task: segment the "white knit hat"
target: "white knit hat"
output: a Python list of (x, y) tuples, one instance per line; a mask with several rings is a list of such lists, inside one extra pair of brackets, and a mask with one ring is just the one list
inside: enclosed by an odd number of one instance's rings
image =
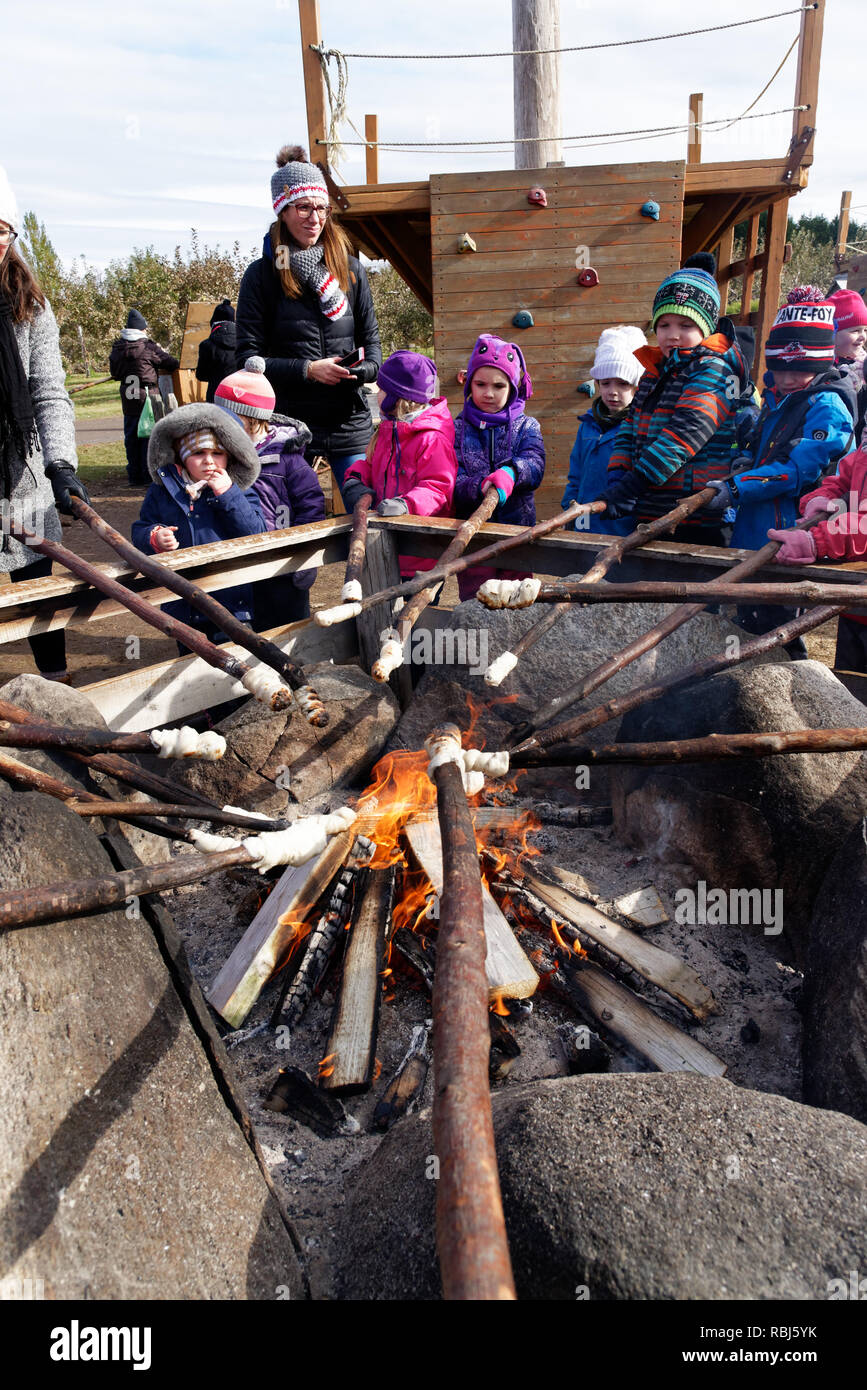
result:
[(4, 167), (0, 165), (0, 220), (10, 226), (16, 232), (20, 230), (20, 223), (17, 202)]
[(636, 386), (644, 373), (644, 368), (634, 355), (634, 350), (647, 345), (644, 333), (637, 326), (621, 325), (602, 330), (590, 376), (597, 380), (618, 378)]

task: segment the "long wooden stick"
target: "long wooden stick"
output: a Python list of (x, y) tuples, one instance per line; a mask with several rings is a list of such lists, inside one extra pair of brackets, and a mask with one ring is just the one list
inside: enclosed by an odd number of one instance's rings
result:
[[(658, 646), (664, 639), (707, 608), (712, 599), (714, 588), (721, 580), (710, 580), (706, 586), (709, 594), (707, 602), (680, 606), (654, 626), (612, 655), (577, 682), (547, 702), (523, 728), (528, 732), (545, 726), (571, 705), (582, 700), (642, 655)], [(779, 550), (782, 542), (770, 540), (766, 545), (736, 564), (726, 572), (723, 582), (738, 582), (749, 577), (772, 560)], [(816, 517), (803, 520), (797, 524), (797, 529), (809, 529), (820, 519)]]
[[(479, 529), (493, 514), (499, 504), (499, 496), (495, 487), (490, 487), (478, 508), (461, 524), (443, 555), (440, 567), (444, 567), (460, 556)], [(397, 639), (404, 649), (414, 624), (435, 595), (439, 580), (419, 591), (400, 613), (396, 625)], [(386, 681), (391, 671), (399, 663), (396, 651), (391, 658), (387, 653), (388, 642), (385, 642), (378, 661), (374, 663), (371, 673), (376, 681)]]
[[(23, 544), (60, 564), (74, 575), (121, 604), (131, 613), (167, 637), (183, 644), (210, 665), (237, 680), (254, 694), (262, 676), (262, 668), (253, 668), (222, 650), (194, 628), (168, 615), (59, 543), (39, 538), (30, 532), (12, 526), (8, 531)], [(269, 690), (266, 696), (255, 695), (276, 710), (286, 709), (292, 702), (291, 691), (284, 686)]]
[[(791, 583), (742, 584), (719, 580), (714, 582), (714, 601), (733, 602), (740, 604), (784, 606), (792, 608), (833, 604), (843, 606), (847, 609), (867, 607), (867, 584), (821, 584), (810, 580)], [(631, 584), (610, 583), (596, 587), (582, 580), (542, 584), (535, 602), (564, 602), (589, 604), (631, 602), (648, 603), (701, 600), (706, 592), (706, 584), (686, 581), (644, 581)]]
[(128, 820), (140, 817), (143, 810), (154, 816), (202, 821), (233, 826), (257, 832), (286, 830), (291, 822), (249, 814), (239, 811), (199, 808), (188, 805), (158, 802), (112, 801), (97, 798), (98, 805), (89, 800), (83, 804), (80, 798), (68, 801), (69, 808), (83, 818), (100, 815), (107, 816), (120, 820)]
[(447, 1300), (510, 1300), (516, 1298), (506, 1235), (495, 1149), (488, 1074), (490, 1044), (481, 879), (474, 830), (458, 765), (447, 761), (433, 771), (443, 849), (444, 885), (441, 905), (433, 1004), (435, 1089), (433, 1108), (434, 1148), (440, 1163), (436, 1203), (437, 1245), (444, 1295)]
[[(74, 749), (80, 752), (91, 752), (106, 751), (128, 753), (144, 752), (154, 754), (156, 750), (147, 733), (120, 734), (110, 730), (95, 728), (76, 728), (67, 726), (15, 724), (0, 716), (0, 745), (26, 749), (55, 749), (64, 751)], [(4, 702), (0, 701), (0, 714)]]
[[(75, 516), (87, 524), (89, 528), (131, 567), (177, 594), (225, 634), (283, 677), (292, 690), (302, 690), (307, 686), (303, 671), (281, 648), (239, 620), (229, 609), (184, 576), (143, 552), (128, 541), (91, 507), (74, 496), (71, 503)], [(327, 715), (317, 695), (310, 690), (311, 700), (306, 700), (302, 707), (310, 723), (321, 726), (327, 722)]]
[(557, 747), (554, 751), (517, 753), (509, 759), (514, 768), (626, 763), (657, 764), (722, 760), (745, 757), (756, 758), (798, 753), (827, 753), (867, 749), (867, 728), (848, 727), (834, 729), (716, 734), (691, 739), (645, 742), (627, 742), (597, 747), (571, 744)]
[[(73, 799), (93, 808), (90, 814), (101, 816), (109, 813), (106, 808), (112, 804), (98, 796), (21, 762), (0, 752), (0, 775), (11, 784), (25, 790), (34, 790), (61, 800), (78, 812), (78, 806), (72, 806)], [(151, 818), (141, 813), (149, 808), (141, 803), (130, 803), (138, 809), (126, 817), (129, 822), (148, 832), (165, 838), (190, 842), (189, 832), (165, 825), (162, 821)]]
[[(219, 809), (214, 802), (200, 794), (139, 767), (116, 754), (110, 753), (84, 754), (69, 748), (66, 755), (75, 761), (163, 800), (188, 803), (195, 806)], [(0, 718), (18, 724), (45, 728), (47, 722), (23, 708), (6, 701), (0, 701)]]
[[(573, 503), (567, 510), (509, 537), (504, 538), (467, 556), (462, 556), (445, 564), (442, 559), (432, 570), (422, 572), (399, 584), (391, 586), (361, 599), (361, 611), (365, 611), (383, 602), (391, 601), (399, 597), (408, 598), (426, 587), (464, 571), (469, 567), (487, 564), (504, 553), (519, 546), (531, 544), (552, 531), (567, 527), (578, 516), (584, 514), (601, 514), (606, 508), (602, 501), (583, 504)], [(327, 626), (355, 615), (355, 611), (342, 613), (342, 604), (339, 608), (321, 610), (313, 616), (317, 625)]]
[[(584, 575), (585, 584), (597, 584), (625, 555), (673, 529), (717, 495), (714, 489), (706, 488), (689, 497), (669, 512), (652, 522), (643, 524), (627, 535), (617, 539), (600, 554), (593, 565)], [(530, 628), (517, 643), (513, 653), (516, 662), (548, 632), (570, 608), (570, 602), (562, 602)]]
[(576, 717), (553, 725), (517, 742), (513, 752), (522, 753), (571, 742), (591, 729), (617, 718), (646, 702), (685, 686), (726, 670), (787, 643), (837, 616), (843, 611), (841, 607), (817, 608), (766, 633), (742, 642), (736, 651), (713, 656), (682, 669), (665, 678), (611, 699)]
[(361, 578), (367, 546), (369, 511), (373, 501), (372, 493), (365, 493), (358, 501), (353, 511), (353, 524), (349, 543), (342, 595), (342, 600), (346, 602), (361, 598)]

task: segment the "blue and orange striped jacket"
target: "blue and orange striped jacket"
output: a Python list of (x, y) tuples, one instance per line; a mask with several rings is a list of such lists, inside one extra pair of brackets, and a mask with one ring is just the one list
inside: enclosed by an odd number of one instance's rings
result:
[[(679, 501), (705, 487), (708, 481), (726, 477), (731, 470), (737, 406), (750, 378), (748, 368), (729, 320), (722, 319), (718, 331), (690, 350), (674, 349), (667, 360), (657, 346), (641, 348), (634, 354), (646, 369), (627, 418), (620, 426), (608, 466), (608, 485), (628, 470), (634, 470), (648, 483), (635, 508), (636, 522), (651, 520), (671, 510)], [(699, 511), (687, 522), (699, 528), (719, 528), (720, 515)]]

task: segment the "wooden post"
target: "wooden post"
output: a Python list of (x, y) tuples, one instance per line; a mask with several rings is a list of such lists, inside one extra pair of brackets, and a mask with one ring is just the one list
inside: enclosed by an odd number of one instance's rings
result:
[(774, 321), (779, 305), (781, 290), (781, 274), (785, 251), (785, 245), (788, 217), (788, 199), (782, 199), (770, 205), (768, 209), (765, 239), (766, 262), (763, 270), (756, 336), (756, 356), (753, 374), (754, 381), (761, 382), (765, 371), (764, 345)]
[(549, 162), (562, 161), (560, 93), (560, 54), (546, 50), (560, 48), (559, 0), (512, 0), (513, 66), (513, 91), (515, 138), (526, 142), (515, 145), (515, 167), (519, 169), (542, 168)]
[(851, 191), (844, 191), (841, 196), (840, 214), (839, 215), (837, 239), (834, 258), (836, 267), (839, 271), (846, 258), (846, 251), (848, 235), (851, 198)]
[[(750, 315), (755, 271), (748, 265), (743, 275), (740, 320), (742, 324), (748, 324)], [(756, 256), (757, 249), (760, 213), (756, 212), (749, 218), (748, 229), (744, 256), (747, 261)]]
[(366, 148), (366, 181), (367, 185), (379, 183), (378, 115), (374, 114), (365, 114), (365, 139), (369, 142)]
[(314, 163), (321, 162), (327, 169), (329, 161), (329, 151), (325, 143), (327, 130), (326, 113), (326, 93), (321, 64), (318, 55), (312, 51), (311, 45), (318, 45), (322, 42), (319, 0), (299, 0), (299, 16), (310, 158)]
[[(816, 115), (825, 0), (815, 0), (814, 4), (803, 10), (801, 18), (794, 106), (806, 105), (807, 110), (793, 112), (793, 145), (800, 139), (806, 127), (816, 128)], [(814, 140), (805, 147), (799, 162), (801, 166), (808, 166), (813, 163)]]
[[(733, 257), (734, 235), (735, 229), (733, 225), (721, 235), (717, 251), (717, 264), (718, 274), (731, 264)], [(720, 283), (720, 294), (721, 298), (720, 311), (720, 317), (727, 315), (730, 280), (726, 280)]]
[(687, 152), (687, 163), (701, 163), (702, 138), (701, 123), (703, 119), (703, 93), (692, 93), (689, 98), (689, 122)]

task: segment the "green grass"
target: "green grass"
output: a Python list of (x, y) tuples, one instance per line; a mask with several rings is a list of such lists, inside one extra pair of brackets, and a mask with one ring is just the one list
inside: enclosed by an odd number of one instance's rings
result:
[(121, 480), (126, 478), (126, 457), (123, 442), (119, 441), (115, 443), (79, 446), (77, 451), (79, 463), (79, 474), (87, 486), (95, 485), (108, 479)]
[[(77, 422), (120, 414), (121, 410), (119, 382), (110, 381), (82, 392), (78, 392), (71, 397), (74, 405)], [(81, 373), (75, 374), (69, 373), (66, 379), (67, 391), (73, 386), (85, 383), (88, 379)], [(93, 379), (105, 374), (101, 371), (95, 371)]]

